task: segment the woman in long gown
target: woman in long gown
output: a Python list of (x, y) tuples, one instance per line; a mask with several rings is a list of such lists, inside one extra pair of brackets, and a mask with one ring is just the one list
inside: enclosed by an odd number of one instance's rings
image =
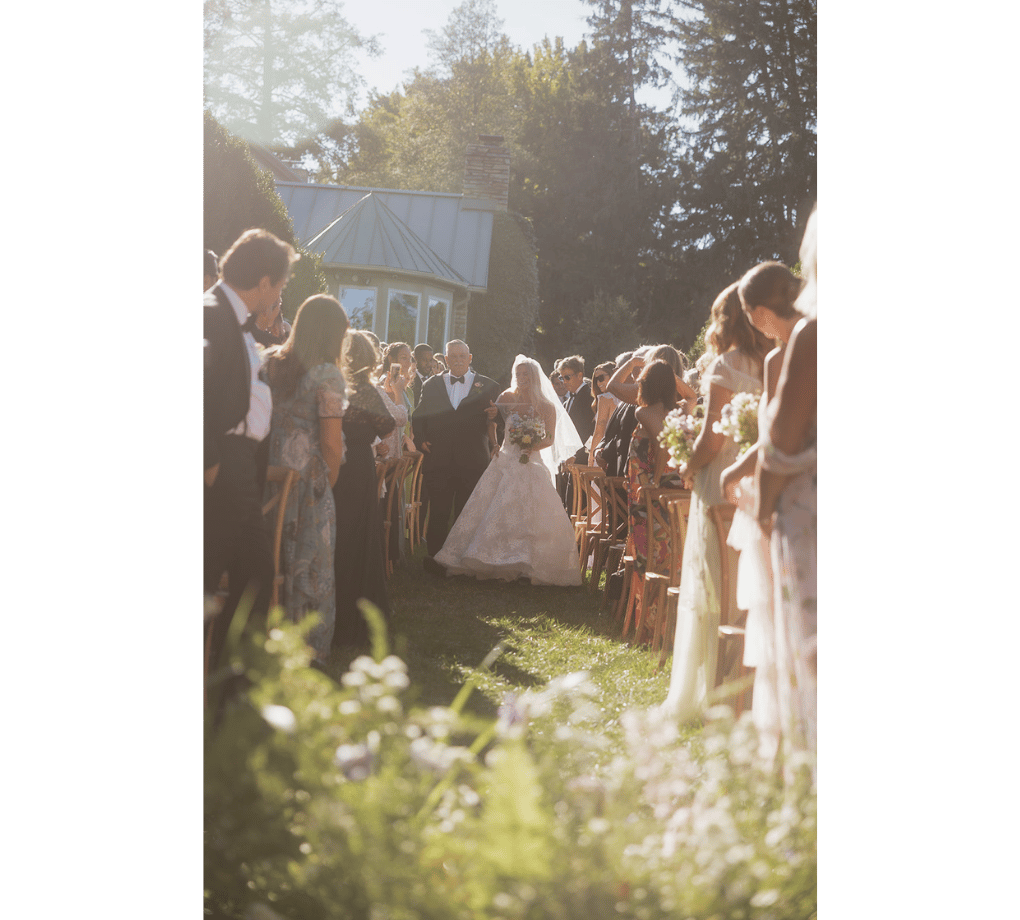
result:
[(350, 332), (344, 356), (344, 365), (350, 390), (350, 403), (345, 417), (346, 461), (333, 489), (338, 515), (335, 561), (335, 573), (337, 589), (335, 628), (332, 646), (365, 646), (369, 639), (367, 624), (357, 607), (357, 601), (362, 598), (369, 600), (388, 618), (390, 614), (384, 559), (382, 517), (377, 491), (373, 442), (393, 431), (396, 424), (371, 379), (379, 358), (378, 350), (363, 331)]
[(759, 429), (760, 442), (756, 514), (764, 531), (769, 532), (773, 574), (780, 718), (788, 769), (795, 751), (816, 751), (817, 605), (816, 562), (817, 514), (817, 391), (816, 212), (810, 217), (801, 250), (806, 286), (796, 304), (805, 317), (796, 324), (785, 355), (776, 394)]
[(506, 580), (526, 578), (533, 584), (556, 585), (580, 585), (581, 577), (573, 527), (556, 490), (553, 479), (560, 463), (581, 448), (582, 442), (546, 376), (535, 361), (519, 354), (513, 366), (513, 385), (495, 401), (505, 419), (505, 434), (502, 446), (481, 477), (436, 558), (449, 575), (463, 574)]
[[(321, 615), (309, 638), (317, 660), (324, 661), (329, 651), (335, 620), (335, 591), (333, 553), (336, 529), (335, 503), (331, 487), (336, 482), (343, 455), (343, 417), (347, 404), (345, 381), (337, 364), (348, 326), (347, 315), (336, 298), (317, 294), (300, 305), (287, 342), (269, 352), (263, 372), (270, 386), (273, 400), (268, 464), (287, 466), (300, 474), (286, 508), (281, 545), (281, 569), (284, 575), (282, 603), (289, 617), (297, 621), (313, 610)], [(278, 483), (266, 483), (266, 500), (279, 489)]]
[[(759, 736), (761, 754), (767, 759), (772, 760), (778, 751), (781, 738), (772, 573), (768, 535), (763, 532), (754, 514), (755, 494), (754, 479), (758, 455), (758, 443), (722, 473), (720, 485), (727, 498), (736, 508), (727, 543), (739, 552), (736, 592), (737, 608), (748, 611), (745, 629), (744, 664), (755, 669), (751, 712)], [(794, 305), (802, 283), (780, 262), (765, 262), (752, 269), (741, 279), (738, 291), (745, 314), (752, 325), (770, 338), (783, 343), (767, 355), (764, 369), (765, 389), (759, 404), (758, 418), (764, 420), (769, 402), (774, 399), (786, 346), (801, 315)]]
[(702, 391), (707, 406), (702, 430), (696, 439), (689, 462), (678, 471), (693, 489), (683, 558), (670, 686), (665, 706), (683, 720), (697, 713), (714, 687), (720, 611), (720, 558), (717, 537), (708, 508), (726, 501), (720, 487), (720, 473), (736, 459), (737, 443), (712, 430), (714, 422), (720, 420), (722, 407), (739, 391), (760, 394), (762, 387), (763, 359), (769, 344), (764, 335), (748, 323), (741, 306), (736, 282), (719, 294), (711, 309), (711, 325), (706, 336), (713, 357), (702, 377)]

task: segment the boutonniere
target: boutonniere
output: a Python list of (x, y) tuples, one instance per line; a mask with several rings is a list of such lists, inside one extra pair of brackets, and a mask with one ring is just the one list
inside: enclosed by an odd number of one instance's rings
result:
[(480, 382), (476, 382), (473, 384), (473, 388), (482, 388), (483, 384)]

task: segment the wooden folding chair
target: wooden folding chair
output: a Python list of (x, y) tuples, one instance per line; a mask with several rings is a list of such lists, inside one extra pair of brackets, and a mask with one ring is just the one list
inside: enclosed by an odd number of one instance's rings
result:
[(624, 477), (606, 477), (607, 505), (609, 512), (609, 522), (607, 533), (598, 542), (592, 577), (593, 582), (597, 588), (603, 569), (607, 576), (607, 588), (603, 601), (604, 607), (608, 598), (608, 577), (620, 568), (626, 549), (629, 523), (627, 501), (627, 483)]
[[(649, 524), (648, 545), (649, 561), (641, 587), (640, 605), (635, 626), (635, 642), (650, 641), (653, 653), (659, 651), (666, 614), (668, 588), (679, 586), (684, 533), (679, 533), (669, 510), (669, 502), (673, 500), (690, 501), (691, 492), (684, 489), (645, 489), (645, 501)], [(661, 555), (663, 559), (661, 564), (655, 562)]]
[(403, 477), (410, 464), (410, 457), (400, 457), (377, 462), (377, 477), (378, 493), (381, 500), (385, 497), (385, 503), (382, 509), (383, 524), (384, 565), (387, 576), (391, 575), (393, 570), (393, 561), (390, 557), (390, 543), (389, 536), (392, 529), (397, 523), (396, 519), (398, 506), (397, 495), (403, 484)]
[(422, 464), (424, 454), (418, 451), (409, 451), (405, 455), (410, 461), (411, 465), (408, 472), (410, 484), (410, 496), (405, 506), (405, 525), (408, 537), (408, 549), (412, 554), (422, 538), (421, 504)]
[(606, 494), (606, 475), (600, 468), (587, 467), (580, 470), (579, 479), (584, 492), (585, 499), (584, 523), (579, 551), (579, 563), (583, 583), (588, 567), (588, 558), (594, 554), (595, 547), (607, 531)]
[(691, 503), (691, 492), (682, 489), (683, 494), (666, 499), (666, 504), (669, 522), (671, 543), (676, 553), (677, 565), (675, 582), (667, 587), (662, 616), (657, 619), (657, 627), (652, 642), (652, 652), (660, 651), (658, 667), (662, 667), (672, 652), (675, 634), (679, 587), (682, 576), (682, 563)]
[(670, 542), (670, 524), (665, 502), (669, 498), (682, 497), (689, 494), (686, 490), (672, 489), (660, 489), (645, 487), (643, 491), (646, 514), (647, 557), (645, 574), (639, 580), (635, 576), (621, 634), (626, 639), (632, 620), (634, 624), (633, 644), (640, 644), (650, 640), (655, 630), (655, 615), (664, 605), (667, 587), (678, 583), (679, 558), (675, 547)]
[[(733, 505), (726, 503), (709, 507), (708, 512), (715, 526), (721, 564), (719, 589), (720, 617), (718, 631), (718, 647), (714, 688), (753, 674), (753, 670), (743, 664), (743, 657), (747, 611), (739, 611), (736, 606), (736, 580), (738, 552), (726, 543), (735, 510)], [(750, 704), (751, 688), (747, 687), (735, 692), (734, 712), (738, 715)]]
[(583, 482), (581, 476), (582, 471), (594, 469), (583, 465), (571, 464), (567, 467), (572, 483), (572, 500), (570, 514), (571, 521), (574, 527), (575, 539), (579, 552), (585, 527), (585, 512), (586, 506)]

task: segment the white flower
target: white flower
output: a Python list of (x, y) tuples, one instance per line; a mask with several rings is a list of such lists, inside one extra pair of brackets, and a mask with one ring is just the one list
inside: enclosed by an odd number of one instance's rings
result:
[(262, 716), (271, 726), (288, 734), (293, 733), (296, 727), (296, 719), (292, 711), (288, 708), (284, 706), (270, 704), (263, 707), (261, 711)]
[(341, 769), (347, 779), (356, 782), (366, 779), (371, 773), (375, 762), (375, 756), (366, 744), (351, 745), (345, 744), (340, 746), (336, 749), (334, 760)]

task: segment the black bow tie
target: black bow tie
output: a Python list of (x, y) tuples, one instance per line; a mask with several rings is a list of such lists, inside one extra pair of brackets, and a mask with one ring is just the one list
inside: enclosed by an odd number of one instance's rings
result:
[(257, 329), (256, 322), (256, 318), (255, 314), (250, 313), (241, 327), (242, 332), (253, 332)]
[(451, 383), (465, 383), (465, 376), (451, 376)]

